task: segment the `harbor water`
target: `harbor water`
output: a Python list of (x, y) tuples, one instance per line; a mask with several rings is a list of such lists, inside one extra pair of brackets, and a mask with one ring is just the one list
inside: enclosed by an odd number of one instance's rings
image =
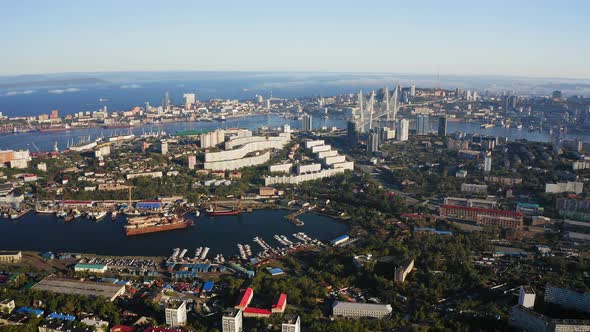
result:
[(127, 237), (124, 233), (125, 216), (118, 216), (114, 221), (108, 216), (99, 222), (82, 218), (68, 223), (52, 215), (40, 215), (32, 212), (17, 220), (0, 219), (0, 250), (14, 250), (88, 253), (119, 256), (168, 256), (174, 248), (186, 248), (191, 254), (198, 247), (210, 247), (209, 259), (220, 253), (227, 257), (238, 255), (237, 243), (249, 244), (255, 253), (261, 249), (252, 239), (258, 236), (274, 247), (281, 245), (272, 236), (277, 235), (284, 235), (293, 241), (298, 241), (291, 235), (300, 231), (313, 238), (323, 241), (328, 241), (347, 232), (348, 228), (346, 224), (330, 217), (309, 213), (304, 214), (299, 217), (306, 225), (297, 227), (284, 218), (290, 211), (282, 210), (256, 210), (251, 213), (246, 213), (236, 216), (210, 217), (204, 214), (197, 218), (193, 215), (188, 216), (194, 220), (194, 225), (189, 228)]

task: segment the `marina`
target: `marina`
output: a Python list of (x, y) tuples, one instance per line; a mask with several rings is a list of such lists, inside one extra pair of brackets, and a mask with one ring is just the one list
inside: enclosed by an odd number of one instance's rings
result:
[[(18, 219), (0, 219), (0, 250), (15, 250), (92, 253), (101, 255), (124, 256), (169, 256), (174, 247), (187, 249), (183, 257), (189, 256), (222, 261), (241, 255), (236, 244), (241, 244), (247, 258), (255, 257), (261, 252), (274, 252), (278, 254), (291, 249), (274, 238), (275, 234), (286, 244), (285, 238), (293, 243), (306, 241), (310, 244), (312, 238), (325, 242), (348, 231), (347, 225), (333, 218), (312, 213), (308, 213), (298, 216), (306, 225), (297, 227), (284, 218), (290, 211), (280, 210), (255, 210), (251, 213), (246, 213), (235, 216), (222, 216), (210, 217), (203, 213), (199, 218), (191, 213), (183, 216), (195, 224), (191, 227), (168, 231), (130, 236), (125, 235), (124, 227), (127, 223), (127, 217), (120, 213), (113, 219), (111, 213), (104, 216), (101, 222), (85, 217), (79, 217), (69, 222), (52, 214), (29, 213)], [(179, 249), (179, 256), (183, 249)]]

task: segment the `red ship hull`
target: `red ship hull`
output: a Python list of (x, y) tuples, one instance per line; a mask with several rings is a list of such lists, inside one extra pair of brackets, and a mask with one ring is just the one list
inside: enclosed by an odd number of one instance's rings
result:
[(184, 222), (180, 222), (172, 224), (167, 224), (137, 228), (126, 228), (125, 231), (126, 236), (130, 236), (137, 235), (146, 234), (165, 231), (180, 229), (188, 228), (193, 223), (188, 220)]
[(228, 211), (206, 211), (209, 216), (226, 216), (237, 215), (241, 213), (241, 211), (239, 210), (232, 210)]

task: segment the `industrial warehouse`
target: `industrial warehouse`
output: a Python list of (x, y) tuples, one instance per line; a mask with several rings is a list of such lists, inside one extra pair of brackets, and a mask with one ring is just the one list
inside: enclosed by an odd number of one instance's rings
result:
[(53, 277), (46, 277), (31, 288), (35, 290), (64, 294), (69, 294), (84, 295), (94, 297), (104, 297), (112, 301), (125, 292), (125, 285), (118, 285), (94, 282), (84, 281)]

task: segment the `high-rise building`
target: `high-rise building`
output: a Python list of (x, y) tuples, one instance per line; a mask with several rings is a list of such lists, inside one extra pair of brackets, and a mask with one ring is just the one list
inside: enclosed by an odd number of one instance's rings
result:
[(562, 99), (562, 92), (559, 90), (555, 90), (554, 92), (553, 90), (552, 97), (553, 99), (558, 100)]
[(492, 168), (492, 157), (491, 152), (490, 152), (486, 154), (484, 161), (484, 172), (489, 173), (491, 172)]
[(398, 127), (396, 131), (397, 140), (400, 141), (407, 141), (409, 138), (409, 120), (405, 119), (401, 119), (398, 123)]
[(160, 147), (161, 153), (163, 155), (167, 155), (168, 151), (168, 142), (162, 139)]
[(367, 152), (373, 153), (378, 151), (379, 149), (379, 142), (380, 136), (378, 132), (374, 131), (369, 133), (368, 137), (367, 148)]
[(227, 310), (223, 313), (222, 322), (222, 332), (241, 332), (243, 327), (242, 322), (242, 310), (233, 308)]
[(183, 100), (185, 109), (191, 109), (193, 104), (195, 104), (196, 100), (196, 95), (193, 93), (187, 93), (183, 94)]
[(305, 113), (302, 117), (302, 130), (305, 131), (312, 131), (312, 116), (309, 114)]
[(59, 117), (59, 111), (57, 110), (52, 110), (50, 114), (50, 117), (48, 117), (52, 120), (58, 119)]
[(527, 308), (532, 308), (534, 307), (535, 299), (536, 295), (534, 291), (530, 286), (526, 285), (522, 285), (520, 288), (518, 304), (523, 306)]
[(283, 322), (281, 326), (281, 332), (299, 332), (301, 331), (300, 322), (300, 318), (298, 315), (292, 314), (286, 314), (283, 319)]
[(167, 90), (164, 95), (163, 101), (162, 103), (162, 107), (164, 110), (168, 110), (170, 106), (170, 98), (169, 93)]
[(438, 135), (441, 137), (445, 137), (447, 134), (448, 122), (448, 118), (447, 120), (446, 116), (441, 116), (443, 117), (439, 117), (438, 122)]
[(166, 324), (172, 327), (184, 326), (187, 321), (186, 302), (182, 301), (170, 301), (166, 306), (165, 310), (165, 314)]
[(416, 95), (416, 87), (415, 85), (411, 85), (410, 90), (410, 95), (411, 97), (415, 97)]
[(347, 135), (349, 144), (352, 148), (358, 144), (358, 135), (359, 135), (356, 122), (350, 120), (347, 124)]
[(195, 155), (191, 155), (189, 156), (188, 157), (188, 167), (191, 171), (192, 170), (195, 168), (196, 164), (196, 157)]
[(590, 313), (590, 291), (586, 291), (559, 287), (547, 284), (545, 291), (544, 299), (545, 303), (551, 303), (559, 305), (565, 308), (570, 309), (576, 310), (581, 312)]
[(428, 115), (419, 115), (417, 116), (416, 125), (416, 134), (419, 135), (428, 135), (430, 131), (430, 120)]
[(284, 124), (283, 127), (283, 132), (286, 133), (290, 133), (291, 131), (290, 125), (288, 124)]
[(478, 97), (478, 93), (477, 91), (473, 91), (472, 100), (474, 101), (478, 101), (479, 95)]

